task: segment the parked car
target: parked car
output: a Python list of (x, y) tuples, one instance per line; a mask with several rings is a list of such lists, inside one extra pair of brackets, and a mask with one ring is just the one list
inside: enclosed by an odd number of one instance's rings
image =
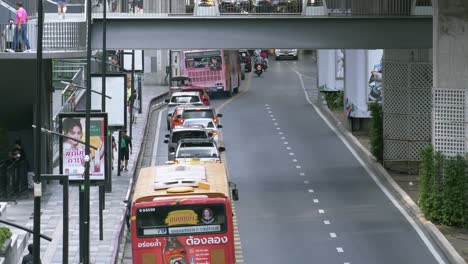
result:
[(296, 60), (298, 57), (298, 50), (296, 49), (275, 49), (276, 60), (282, 59), (285, 58), (291, 58)]
[(211, 139), (181, 139), (178, 144), (176, 150), (174, 162), (177, 164), (184, 163), (189, 163), (193, 164), (200, 163), (220, 163), (221, 161), (220, 152), (225, 151), (225, 147), (218, 147), (215, 141)]
[(175, 151), (180, 140), (185, 139), (208, 139), (212, 137), (212, 133), (207, 131), (202, 125), (186, 125), (182, 126), (177, 126), (173, 128), (170, 134), (164, 135), (167, 139), (163, 142), (168, 144), (168, 160), (174, 160)]
[(193, 105), (198, 105), (202, 106), (204, 104), (203, 103), (200, 97), (199, 92), (174, 92), (170, 97), (170, 99), (166, 99), (165, 102), (168, 103), (167, 127), (169, 130), (172, 116), (176, 107), (180, 105), (192, 104)]

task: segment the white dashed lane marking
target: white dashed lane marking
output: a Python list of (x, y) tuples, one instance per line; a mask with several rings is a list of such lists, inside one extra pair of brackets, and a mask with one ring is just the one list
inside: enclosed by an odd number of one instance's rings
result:
[(336, 248), (337, 252), (342, 253), (344, 252), (343, 248), (339, 247)]
[(291, 153), (288, 154), (292, 156), (295, 154), (291, 152)]
[(270, 117), (274, 118), (273, 117), (275, 116), (271, 114)]
[(331, 224), (330, 221), (326, 220), (324, 220), (324, 224), (326, 225), (330, 225)]
[(282, 128), (278, 127), (275, 129), (279, 130)]
[(275, 126), (278, 126), (278, 123), (274, 123)]
[(279, 135), (283, 135), (285, 133), (281, 132), (278, 132)]
[(296, 167), (297, 169), (301, 169), (301, 166), (297, 165)]
[(301, 176), (305, 176), (305, 173), (301, 172), (300, 175)]
[(304, 184), (309, 184), (309, 182), (310, 181), (306, 180), (305, 179)]
[(286, 149), (291, 150), (291, 147), (286, 147)]
[(309, 189), (308, 192), (310, 193), (314, 193), (314, 190), (313, 189)]
[(332, 238), (336, 238), (337, 237), (336, 233), (330, 233), (330, 237)]
[(314, 204), (315, 203), (319, 203), (319, 200), (317, 199), (313, 199)]
[(287, 145), (289, 143), (286, 141), (282, 143), (286, 144), (284, 145)]
[(295, 163), (299, 162), (296, 160), (298, 159), (296, 159), (291, 160)]
[(320, 209), (318, 210), (319, 214), (323, 214), (326, 212), (322, 209)]

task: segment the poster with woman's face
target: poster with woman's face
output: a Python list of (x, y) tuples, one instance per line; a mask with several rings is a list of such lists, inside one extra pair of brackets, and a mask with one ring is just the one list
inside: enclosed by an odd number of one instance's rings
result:
[[(84, 162), (85, 152), (85, 145), (79, 141), (85, 142), (85, 117), (63, 117), (61, 120), (61, 132), (64, 136), (61, 150), (62, 156), (62, 173), (69, 175), (69, 180), (84, 180), (85, 160)], [(91, 117), (90, 124), (90, 145), (98, 149), (90, 148), (90, 180), (105, 180), (105, 163), (104, 156), (105, 148), (104, 144), (105, 126), (104, 117)]]

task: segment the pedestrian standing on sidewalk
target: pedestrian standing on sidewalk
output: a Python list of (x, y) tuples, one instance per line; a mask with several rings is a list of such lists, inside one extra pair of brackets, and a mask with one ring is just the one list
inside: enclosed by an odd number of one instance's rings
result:
[[(28, 247), (28, 249), (29, 253), (23, 257), (21, 264), (34, 264), (33, 253), (33, 244), (29, 244)], [(37, 264), (41, 264), (41, 260), (39, 258), (39, 263)]]
[(28, 15), (21, 2), (17, 2), (16, 7), (17, 7), (16, 20), (16, 27), (14, 39), (13, 44), (14, 51), (19, 50), (19, 40), (20, 36), (26, 46), (27, 50), (24, 51), (27, 52), (30, 50), (30, 46), (29, 41), (26, 35), (27, 35), (27, 25)]
[(119, 155), (120, 155), (119, 159), (121, 160), (121, 166), (120, 170), (123, 171), (128, 171), (128, 165), (129, 155), (132, 154), (132, 146), (131, 139), (130, 137), (126, 135), (127, 130), (123, 129), (122, 131), (121, 129), (121, 140), (119, 143)]
[(67, 4), (66, 0), (57, 0), (57, 4), (58, 12), (59, 19), (65, 20), (65, 14), (67, 10)]

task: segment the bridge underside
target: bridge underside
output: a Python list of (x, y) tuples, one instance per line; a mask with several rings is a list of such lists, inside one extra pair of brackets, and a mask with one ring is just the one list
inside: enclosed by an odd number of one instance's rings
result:
[[(348, 49), (391, 49), (432, 48), (432, 17), (352, 17), (251, 17), (247, 18), (243, 17), (149, 17), (127, 18), (123, 17), (107, 19), (107, 49), (151, 49), (224, 48), (228, 49), (251, 48), (291, 48), (308, 49), (312, 48), (325, 49), (343, 48)], [(102, 19), (94, 19), (92, 29), (92, 49), (102, 49)]]

